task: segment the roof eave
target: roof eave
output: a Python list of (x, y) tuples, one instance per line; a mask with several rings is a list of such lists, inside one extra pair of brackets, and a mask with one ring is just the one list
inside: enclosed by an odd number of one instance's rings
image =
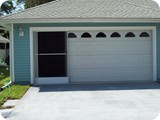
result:
[(0, 37), (0, 42), (7, 43), (8, 43), (10, 42), (11, 41), (1, 36)]
[(74, 19), (70, 18), (61, 18), (59, 19), (0, 19), (0, 24), (16, 23), (55, 23), (68, 22), (66, 23), (70, 22), (68, 23), (73, 22), (113, 22), (111, 23), (116, 22), (141, 22), (145, 23), (148, 22), (160, 22), (160, 18), (72, 18)]
[(10, 41), (8, 40), (0, 40), (1, 43), (10, 43)]

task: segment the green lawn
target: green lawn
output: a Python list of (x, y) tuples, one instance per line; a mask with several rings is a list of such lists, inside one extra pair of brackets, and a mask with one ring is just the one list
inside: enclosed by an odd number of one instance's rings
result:
[[(15, 84), (11, 86), (11, 91), (9, 94), (9, 89), (7, 88), (1, 93), (0, 94), (0, 109), (1, 109), (4, 102), (9, 99), (20, 99), (26, 92), (30, 86), (28, 85), (15, 85)], [(1, 87), (5, 84), (7, 80), (10, 80), (9, 69), (6, 69), (9, 67), (1, 67), (0, 65), (0, 87)]]
[[(0, 85), (1, 87), (3, 83), (4, 84), (7, 79), (10, 79), (9, 71), (9, 67), (2, 67), (0, 65)], [(6, 69), (8, 68), (8, 70)]]

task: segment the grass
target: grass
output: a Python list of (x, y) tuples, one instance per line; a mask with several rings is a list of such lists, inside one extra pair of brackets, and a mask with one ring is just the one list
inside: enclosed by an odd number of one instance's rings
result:
[[(8, 78), (9, 80), (10, 78), (9, 71), (9, 67), (2, 67), (0, 65), (0, 85), (2, 86)], [(8, 68), (8, 70), (6, 69)]]
[[(19, 85), (13, 84), (11, 87), (11, 91), (9, 94), (9, 88), (7, 88), (2, 92), (0, 94), (0, 109), (3, 109), (2, 104), (3, 106), (4, 102), (10, 99), (19, 99), (23, 97), (23, 96), (26, 92), (30, 86), (28, 85)], [(7, 80), (10, 80), (9, 69), (9, 67), (2, 67), (0, 65), (0, 88), (5, 84)], [(8, 68), (8, 70), (6, 69)]]

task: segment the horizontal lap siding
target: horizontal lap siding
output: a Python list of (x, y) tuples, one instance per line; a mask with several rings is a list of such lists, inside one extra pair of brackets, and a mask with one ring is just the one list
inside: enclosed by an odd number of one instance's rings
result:
[(14, 51), (16, 52), (14, 52), (15, 72), (15, 82), (24, 81), (30, 81), (30, 59), (29, 55), (30, 57), (29, 44), (30, 44), (29, 41), (29, 29), (26, 25), (26, 27), (23, 26), (24, 32), (25, 33), (24, 37), (19, 37), (18, 32), (19, 25), (14, 25)]
[[(60, 23), (36, 24), (14, 24), (14, 59), (15, 65), (14, 63), (15, 71), (15, 81), (18, 82), (23, 81), (25, 82), (30, 81), (30, 44), (29, 35), (30, 37), (29, 31), (29, 27), (52, 27), (50, 26), (57, 27), (79, 27), (77, 26), (84, 27), (102, 27), (107, 26), (105, 27), (117, 26), (115, 27), (122, 26), (157, 26), (157, 77), (159, 81), (160, 79), (160, 24), (156, 23), (98, 23), (92, 22), (94, 23)], [(24, 31), (24, 35), (23, 37), (19, 37), (18, 33), (18, 29), (21, 25)]]

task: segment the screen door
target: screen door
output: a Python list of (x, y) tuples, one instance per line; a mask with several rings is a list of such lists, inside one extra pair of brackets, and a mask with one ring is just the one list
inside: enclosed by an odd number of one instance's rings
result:
[(67, 59), (66, 36), (66, 32), (38, 32), (38, 48), (37, 46), (38, 52), (38, 79), (39, 77), (38, 83), (48, 84), (53, 83), (60, 83), (67, 80)]

